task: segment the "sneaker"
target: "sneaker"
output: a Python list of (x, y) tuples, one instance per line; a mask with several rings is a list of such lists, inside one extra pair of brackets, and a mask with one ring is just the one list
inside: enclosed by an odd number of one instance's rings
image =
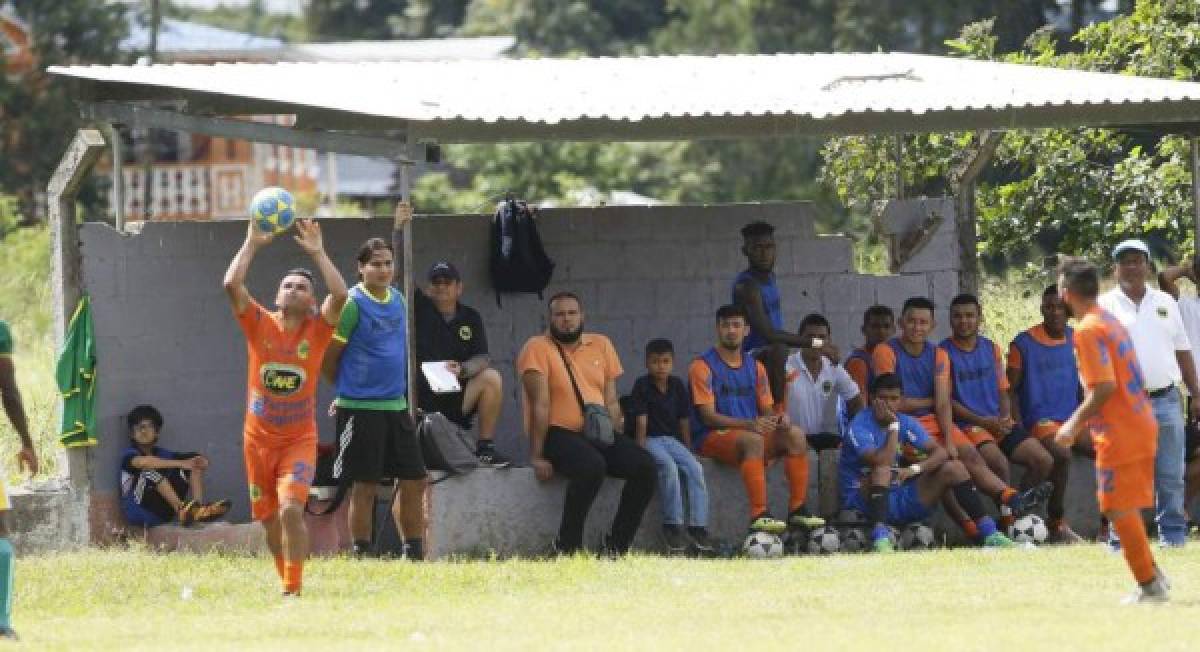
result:
[(177, 514), (180, 525), (185, 526), (191, 525), (196, 519), (196, 507), (194, 501), (190, 501), (185, 503), (177, 510)]
[(301, 597), (301, 593), (299, 590), (293, 591), (283, 590), (281, 596), (285, 601), (290, 600), (298, 599)]
[(1022, 513), (1032, 511), (1048, 500), (1053, 491), (1053, 483), (1049, 482), (1044, 482), (1024, 491), (1018, 493), (1007, 505), (1015, 512)]
[(352, 544), (351, 551), (352, 554), (355, 558), (360, 559), (370, 558), (375, 556), (371, 548), (369, 541), (357, 541)]
[(1169, 591), (1172, 587), (1171, 581), (1160, 568), (1155, 564), (1155, 576), (1156, 578), (1162, 586), (1164, 588)]
[(1145, 585), (1141, 585), (1131, 594), (1122, 600), (1121, 604), (1127, 605), (1142, 604), (1164, 604), (1169, 602), (1169, 592), (1168, 588), (1158, 576)]
[(1063, 522), (1056, 527), (1052, 529), (1048, 538), (1048, 543), (1054, 544), (1071, 545), (1084, 543), (1084, 539), (1074, 531), (1067, 523)]
[(510, 467), (512, 463), (510, 459), (497, 451), (494, 446), (489, 443), (488, 445), (482, 445), (477, 448), (476, 454), (480, 467), (499, 469)]
[(663, 534), (666, 546), (666, 553), (670, 556), (683, 555), (692, 545), (692, 540), (685, 532), (682, 526), (678, 525), (664, 525), (663, 530)]
[(193, 517), (195, 522), (209, 522), (219, 519), (227, 513), (231, 505), (230, 500), (222, 500), (216, 502), (193, 506)]
[(783, 521), (773, 518), (768, 514), (764, 512), (751, 520), (749, 526), (749, 530), (753, 532), (765, 532), (777, 535), (782, 534), (787, 528), (787, 524)]
[(9, 627), (2, 627), (0, 630), (0, 639), (4, 639), (14, 641), (19, 641), (19, 637), (13, 628)]
[(788, 518), (788, 525), (795, 527), (800, 527), (809, 529), (813, 529), (824, 526), (826, 522), (824, 518), (813, 516), (812, 517), (802, 505), (792, 512)]
[(885, 554), (894, 553), (895, 551), (895, 547), (889, 537), (882, 537), (873, 540), (872, 545), (872, 550), (877, 553)]
[(711, 538), (705, 527), (693, 526), (686, 529), (691, 542), (691, 547), (690, 551), (697, 556), (706, 557), (716, 556), (718, 552), (717, 546)]
[(1016, 545), (1013, 541), (1003, 534), (999, 532), (994, 532), (994, 533), (986, 537), (983, 542), (983, 548), (1010, 548)]

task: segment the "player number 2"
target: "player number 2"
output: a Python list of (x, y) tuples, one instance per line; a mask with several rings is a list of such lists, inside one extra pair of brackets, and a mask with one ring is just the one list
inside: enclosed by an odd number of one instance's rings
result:
[(295, 481), (302, 484), (311, 484), (313, 480), (314, 468), (302, 461), (296, 461), (294, 464), (292, 474)]
[(1111, 493), (1114, 488), (1114, 471), (1110, 469), (1098, 469), (1098, 475), (1100, 486), (1100, 491), (1104, 493)]

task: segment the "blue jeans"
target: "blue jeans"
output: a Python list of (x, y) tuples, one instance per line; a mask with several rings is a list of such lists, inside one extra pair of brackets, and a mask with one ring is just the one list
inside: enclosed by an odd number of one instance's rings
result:
[(681, 474), (686, 485), (689, 510), (687, 526), (706, 527), (708, 518), (708, 499), (703, 470), (698, 460), (679, 440), (672, 436), (647, 436), (646, 449), (653, 458), (657, 468), (659, 487), (662, 503), (663, 521), (665, 525), (682, 525), (684, 521), (684, 505), (681, 487)]
[(1156, 521), (1158, 525), (1160, 541), (1172, 545), (1182, 545), (1186, 544), (1187, 516), (1184, 503), (1185, 485), (1185, 424), (1182, 411), (1182, 401), (1178, 389), (1173, 389), (1164, 396), (1151, 400), (1155, 416), (1158, 422), (1158, 445), (1155, 463)]

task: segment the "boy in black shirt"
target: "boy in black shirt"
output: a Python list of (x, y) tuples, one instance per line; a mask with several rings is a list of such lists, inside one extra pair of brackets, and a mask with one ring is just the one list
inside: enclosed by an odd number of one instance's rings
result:
[[(689, 415), (691, 403), (684, 382), (672, 375), (674, 354), (672, 342), (665, 339), (654, 339), (646, 345), (646, 365), (649, 373), (637, 379), (631, 394), (630, 415), (636, 418), (636, 441), (651, 454), (657, 466), (664, 523), (664, 535), (669, 553), (678, 554), (692, 548), (700, 553), (709, 554), (715, 551), (706, 531), (708, 512), (708, 499), (702, 467), (692, 452)], [(686, 486), (689, 510), (686, 531), (684, 527), (684, 504), (681, 489), (681, 477)]]

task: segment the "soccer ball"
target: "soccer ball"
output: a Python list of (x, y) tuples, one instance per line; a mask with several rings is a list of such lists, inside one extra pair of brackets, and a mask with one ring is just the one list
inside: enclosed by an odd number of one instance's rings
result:
[(909, 523), (901, 532), (899, 539), (899, 548), (903, 550), (914, 551), (928, 550), (936, 547), (936, 541), (934, 531), (928, 526), (922, 523)]
[(841, 548), (841, 543), (839, 534), (837, 530), (831, 527), (823, 526), (812, 531), (809, 538), (808, 547), (808, 552), (814, 554), (831, 554), (839, 552)]
[(863, 552), (867, 547), (867, 538), (863, 530), (858, 527), (849, 527), (841, 530), (839, 533), (841, 544), (841, 551), (850, 553)]
[(745, 540), (742, 547), (742, 551), (745, 556), (756, 559), (771, 559), (783, 557), (783, 544), (778, 536), (765, 532), (752, 532)]
[(283, 188), (275, 187), (268, 187), (259, 191), (252, 199), (249, 209), (250, 217), (254, 222), (257, 228), (264, 232), (278, 234), (284, 232), (292, 226), (295, 220), (295, 201), (291, 193)]
[(1017, 519), (1008, 529), (1007, 535), (1016, 543), (1029, 543), (1040, 544), (1045, 542), (1049, 533), (1046, 525), (1042, 518), (1035, 514), (1028, 514)]

